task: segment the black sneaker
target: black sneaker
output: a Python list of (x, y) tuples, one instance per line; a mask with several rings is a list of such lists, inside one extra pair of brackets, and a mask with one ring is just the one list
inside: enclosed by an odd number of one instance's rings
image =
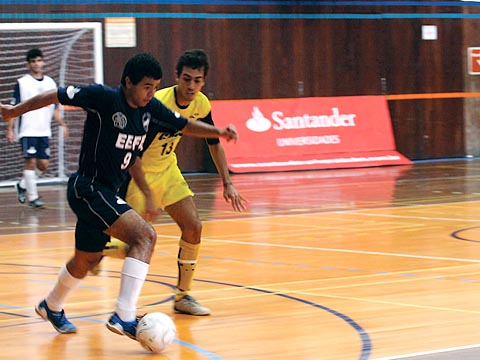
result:
[(42, 201), (40, 197), (34, 200), (29, 202), (29, 206), (36, 209), (40, 209), (46, 207), (46, 203)]
[(20, 184), (20, 182), (17, 182), (16, 187), (15, 185), (17, 192), (17, 198), (20, 203), (24, 204), (26, 200), (26, 189), (21, 187)]

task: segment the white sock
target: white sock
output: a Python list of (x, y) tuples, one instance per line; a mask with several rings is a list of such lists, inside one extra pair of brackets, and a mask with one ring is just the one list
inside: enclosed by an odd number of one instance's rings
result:
[(79, 285), (82, 279), (78, 279), (72, 276), (68, 271), (65, 264), (61, 269), (59, 273), (57, 282), (54, 287), (50, 292), (45, 299), (50, 310), (55, 311), (61, 311), (64, 307), (65, 302), (67, 298)]
[(149, 269), (149, 264), (130, 257), (126, 257), (122, 269), (120, 289), (119, 295), (117, 299), (116, 307), (115, 311), (122, 321), (134, 321), (136, 317), (136, 311), (138, 299)]
[(32, 201), (38, 198), (39, 196), (37, 191), (36, 176), (35, 170), (24, 170), (23, 173), (23, 178), (25, 182), (25, 187), (27, 191), (29, 201)]

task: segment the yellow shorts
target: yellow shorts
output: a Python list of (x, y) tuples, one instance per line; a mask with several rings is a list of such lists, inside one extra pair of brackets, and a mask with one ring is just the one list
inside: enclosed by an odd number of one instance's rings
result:
[[(189, 187), (180, 170), (176, 164), (173, 164), (160, 173), (154, 172), (146, 172), (145, 177), (146, 181), (149, 186), (156, 205), (157, 209), (162, 209), (179, 201), (194, 194)], [(141, 214), (145, 211), (145, 197), (144, 195), (133, 179), (129, 182), (126, 199), (127, 203), (136, 211)]]

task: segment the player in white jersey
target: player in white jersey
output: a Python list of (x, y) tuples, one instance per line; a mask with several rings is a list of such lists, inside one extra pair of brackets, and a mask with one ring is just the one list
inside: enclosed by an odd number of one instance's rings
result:
[[(16, 185), (19, 202), (25, 203), (28, 196), (28, 205), (33, 208), (42, 208), (46, 205), (41, 199), (37, 191), (36, 176), (36, 168), (41, 172), (45, 172), (48, 168), (50, 155), (49, 144), (49, 139), (52, 135), (51, 126), (52, 117), (63, 129), (64, 137), (68, 137), (68, 129), (60, 114), (59, 107), (53, 104), (27, 113), (17, 119), (17, 137), (21, 145), (24, 161), (24, 167), (22, 179)], [(28, 51), (26, 55), (27, 66), (30, 72), (18, 79), (14, 91), (14, 98), (11, 105), (19, 103), (43, 92), (52, 89), (56, 89), (57, 85), (53, 79), (43, 73), (44, 61), (43, 55), (40, 49), (35, 48)], [(7, 131), (7, 140), (12, 144), (15, 140), (14, 127), (15, 119), (8, 122)]]

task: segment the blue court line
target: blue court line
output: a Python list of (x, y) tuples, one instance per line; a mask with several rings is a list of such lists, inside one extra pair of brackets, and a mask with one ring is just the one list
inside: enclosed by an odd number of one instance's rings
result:
[(232, 19), (278, 19), (282, 20), (293, 19), (330, 20), (341, 19), (378, 20), (401, 19), (476, 19), (480, 18), (480, 14), (448, 13), (395, 13), (373, 14), (363, 14), (345, 13), (341, 14), (331, 13), (287, 13), (283, 14), (277, 13), (208, 13), (174, 12), (160, 13), (150, 12), (127, 12), (123, 13), (113, 12), (106, 12), (104, 13), (0, 13), (0, 19), (16, 20), (23, 19), (62, 20), (83, 19), (94, 19), (115, 18), (132, 17), (142, 19)]
[(178, 339), (176, 339), (173, 341), (177, 343), (180, 345), (188, 348), (197, 352), (202, 355), (214, 360), (223, 360), (223, 358), (222, 358), (217, 355), (195, 345), (190, 343), (188, 343)]
[[(303, 299), (289, 295), (242, 285), (210, 280), (195, 279), (195, 281), (238, 288), (269, 294), (302, 303), (325, 311), (337, 317), (345, 322), (353, 328), (360, 337), (362, 346), (358, 360), (366, 360), (369, 358), (372, 348), (371, 340), (367, 332), (357, 323), (353, 319), (346, 315), (328, 307)], [(198, 347), (194, 345), (190, 345), (192, 349), (198, 351), (203, 355), (215, 360), (222, 360), (218, 356)], [(172, 276), (152, 274), (148, 274), (147, 276), (160, 278), (176, 279), (176, 276)], [(171, 296), (161, 301), (143, 306), (143, 308), (166, 302), (174, 298)], [(173, 288), (173, 285), (160, 281), (150, 279), (146, 279), (146, 282), (153, 282), (168, 286)], [(91, 321), (93, 316), (98, 316), (98, 314), (88, 316), (70, 317), (73, 319), (78, 318)], [(118, 271), (108, 271), (109, 275), (107, 277), (118, 277), (118, 275), (114, 276), (113, 274), (118, 274)], [(0, 326), (0, 328), (5, 328), (15, 326), (19, 326), (19, 324), (14, 325)], [(6, 305), (2, 307), (13, 309), (14, 307)], [(9, 264), (15, 266), (24, 266), (21, 264)], [(29, 264), (28, 267), (35, 267), (35, 265)], [(183, 342), (178, 343), (182, 345), (187, 344)], [(37, 266), (42, 268), (45, 266)]]
[(372, 342), (367, 332), (357, 323), (353, 319), (346, 315), (328, 307), (303, 299), (289, 295), (252, 287), (218, 281), (197, 279), (194, 281), (239, 288), (252, 291), (270, 294), (305, 304), (325, 311), (339, 318), (344, 321), (354, 329), (360, 337), (362, 345), (360, 354), (358, 360), (367, 360), (371, 354), (372, 348)]
[[(175, 342), (182, 346), (189, 348), (210, 359), (215, 360), (224, 360), (217, 355), (198, 346), (178, 339), (174, 339)], [(104, 320), (95, 319), (94, 317), (106, 315), (104, 313), (100, 313), (96, 314), (92, 314), (88, 316), (69, 316), (70, 320), (79, 319), (96, 323), (105, 323)], [(45, 322), (42, 320), (36, 320), (28, 322), (4, 326), (0, 326), (0, 328), (9, 328), (33, 324)], [(143, 306), (139, 309), (173, 301), (174, 297), (173, 295), (163, 300)], [(12, 312), (0, 311), (1, 314), (31, 319), (31, 315), (16, 314)], [(146, 279), (146, 282), (151, 282), (167, 286), (174, 290), (174, 285), (162, 281)], [(19, 309), (23, 310), (25, 308), (13, 306), (6, 304), (0, 304), (0, 308), (10, 309), (14, 310)], [(116, 275), (107, 275), (104, 277), (112, 277), (119, 278), (119, 271), (106, 271), (109, 273), (118, 274)], [(168, 276), (149, 274), (150, 276), (161, 277), (172, 279), (177, 279), (173, 276)], [(15, 264), (15, 266), (23, 266), (20, 264)], [(28, 266), (36, 266), (34, 265), (25, 265)], [(96, 289), (93, 287), (85, 287), (90, 288)], [(31, 312), (33, 312), (32, 308)]]
[(332, 314), (338, 317), (349, 324), (350, 326), (354, 328), (361, 338), (362, 346), (361, 352), (358, 360), (367, 360), (371, 354), (372, 348), (372, 343), (370, 338), (367, 332), (357, 323), (353, 319), (346, 315), (330, 308), (302, 299), (294, 297), (284, 294), (274, 294), (281, 297), (282, 297), (300, 302), (314, 307), (319, 308)]
[[(12, 316), (17, 317), (27, 318), (31, 318), (31, 316), (30, 315), (26, 315), (10, 312), (4, 311), (0, 311), (0, 314)], [(4, 304), (0, 304), (0, 307), (4, 307), (8, 308), (8, 306)]]
[(0, 0), (0, 4), (5, 5), (84, 5), (111, 4), (129, 4), (133, 5), (137, 4), (182, 5), (218, 5), (269, 6), (273, 5), (280, 6), (327, 6), (331, 7), (340, 6), (392, 6), (396, 7), (409, 6), (422, 6), (426, 7), (437, 6), (477, 6), (480, 4), (473, 2), (449, 1), (434, 1), (426, 3), (425, 1), (365, 1), (361, 0), (353, 1), (344, 1), (294, 0), (283, 0), (278, 1), (268, 0), (176, 0), (87, 0), (76, 0), (72, 1), (54, 0)]
[(461, 233), (467, 231), (474, 229), (479, 229), (480, 227), (478, 226), (472, 226), (474, 227), (470, 227), (457, 230), (453, 232), (452, 232), (451, 236), (456, 239), (459, 240), (469, 242), (480, 243), (480, 240), (478, 239), (473, 239), (462, 236)]

